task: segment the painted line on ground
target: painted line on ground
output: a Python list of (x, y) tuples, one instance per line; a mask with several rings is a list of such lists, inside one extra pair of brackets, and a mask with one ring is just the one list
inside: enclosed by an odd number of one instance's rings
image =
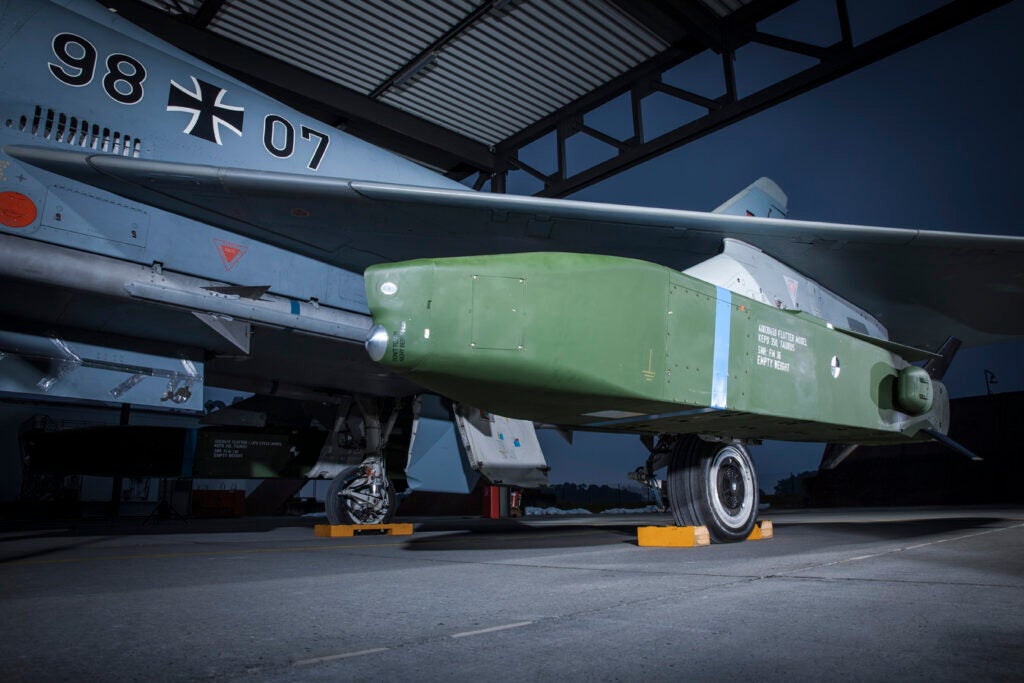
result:
[(796, 573), (835, 566), (842, 564), (876, 558), (905, 551), (918, 549), (930, 546), (973, 538), (994, 533), (1024, 528), (1024, 524), (1011, 525), (1013, 526), (995, 528), (969, 534), (945, 538), (923, 543), (907, 546), (892, 548), (876, 553), (847, 558), (799, 569), (790, 573)]
[(373, 648), (357, 651), (342, 653), (297, 661), (293, 663), (293, 666), (305, 666), (330, 661), (367, 655), (383, 652), (390, 648), (384, 647)]
[(905, 547), (906, 550), (916, 549), (933, 545), (967, 539), (989, 534), (1013, 529), (1024, 528), (1024, 524), (1012, 525), (1014, 526), (996, 528), (961, 536), (947, 538)]
[[(301, 667), (344, 659), (370, 655), (388, 651), (390, 647), (377, 647), (356, 651), (340, 653), (295, 661), (292, 666)], [(471, 631), (452, 634), (450, 637), (456, 639), (519, 628), (534, 624), (534, 620), (500, 625)]]
[(526, 621), (502, 625), (476, 630), (452, 634), (450, 638), (461, 638), (501, 631), (522, 627), (534, 624), (534, 621)]

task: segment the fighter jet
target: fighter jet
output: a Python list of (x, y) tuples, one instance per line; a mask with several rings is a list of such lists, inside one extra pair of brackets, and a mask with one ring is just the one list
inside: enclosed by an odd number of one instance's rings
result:
[[(49, 391), (80, 368), (108, 373), (105, 399), (194, 406), (201, 382), (265, 393), (329, 397), (339, 404), (338, 420), (311, 475), (334, 477), (327, 504), (332, 521), (386, 521), (395, 510), (381, 452), (396, 422), (398, 398), (437, 395), (421, 404), (459, 428), (461, 451), (492, 481), (533, 485), (543, 480), (543, 459), (517, 457), (537, 443), (532, 424), (645, 434), (652, 453), (638, 478), (666, 495), (677, 524), (707, 526), (714, 541), (743, 540), (754, 526), (758, 508), (758, 481), (746, 446), (765, 438), (857, 444), (948, 441), (948, 396), (940, 380), (958, 343), (979, 344), (1024, 334), (1024, 238), (806, 222), (787, 220), (787, 195), (764, 177), (710, 213), (479, 193), (295, 111), (89, 2), (50, 3), (39, 1), (1, 4), (6, 39), (0, 48), (4, 111), (0, 135), (0, 275), (4, 280), (5, 355), (50, 363), (37, 385)], [(142, 394), (154, 381), (161, 387), (153, 399)]]

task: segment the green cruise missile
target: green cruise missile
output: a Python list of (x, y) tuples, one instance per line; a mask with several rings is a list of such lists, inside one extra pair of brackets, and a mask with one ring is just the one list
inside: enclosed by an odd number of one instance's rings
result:
[(627, 258), (563, 253), (518, 254), (419, 260), (374, 266), (365, 273), (367, 299), (375, 324), (365, 345), (373, 360), (434, 392), (502, 415), (588, 429), (699, 435), (726, 440), (770, 439), (875, 444), (931, 439), (927, 432), (945, 434), (949, 428), (948, 399), (945, 387), (911, 362), (934, 355), (832, 325), (807, 313), (770, 306), (666, 267)]

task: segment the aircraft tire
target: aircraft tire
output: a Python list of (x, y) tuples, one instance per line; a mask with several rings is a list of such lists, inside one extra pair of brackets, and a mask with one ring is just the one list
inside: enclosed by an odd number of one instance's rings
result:
[(361, 506), (345, 496), (346, 492), (373, 495), (363, 473), (363, 465), (345, 468), (331, 481), (325, 500), (325, 508), (329, 524), (336, 525), (384, 524), (390, 523), (394, 516), (396, 508), (396, 496), (394, 487), (390, 480), (386, 480), (386, 486), (377, 492), (377, 500), (381, 504), (379, 510), (368, 506)]
[(690, 488), (694, 480), (690, 473), (699, 457), (699, 451), (703, 443), (697, 437), (685, 436), (679, 439), (673, 448), (668, 469), (667, 480), (669, 503), (676, 526), (699, 526), (703, 524), (694, 503), (698, 494)]
[(673, 450), (667, 478), (669, 499), (675, 521), (679, 526), (704, 526), (708, 529), (711, 540), (717, 543), (743, 541), (750, 535), (756, 522), (759, 500), (756, 472), (749, 454), (741, 444), (706, 443), (693, 436), (687, 436), (679, 440)]

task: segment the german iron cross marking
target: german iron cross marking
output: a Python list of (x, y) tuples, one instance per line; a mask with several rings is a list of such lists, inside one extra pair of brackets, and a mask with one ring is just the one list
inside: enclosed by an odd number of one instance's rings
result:
[(241, 137), (245, 107), (227, 105), (222, 103), (226, 90), (190, 76), (195, 91), (189, 90), (172, 80), (169, 92), (167, 111), (179, 111), (191, 114), (191, 119), (183, 132), (222, 145), (221, 136), (221, 127), (225, 127)]

